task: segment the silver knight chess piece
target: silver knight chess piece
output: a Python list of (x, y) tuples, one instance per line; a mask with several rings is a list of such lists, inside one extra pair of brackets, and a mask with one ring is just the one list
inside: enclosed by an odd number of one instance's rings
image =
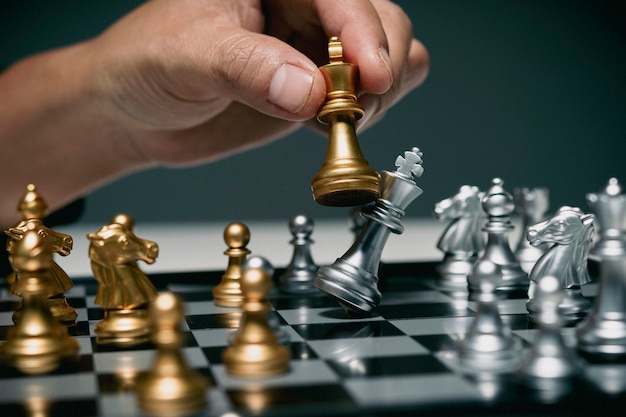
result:
[(522, 221), (521, 228), (522, 232), (514, 253), (519, 261), (522, 268), (525, 272), (530, 273), (535, 263), (550, 246), (549, 242), (543, 243), (532, 246), (526, 237), (526, 231), (529, 226), (539, 223), (547, 218), (546, 213), (549, 207), (549, 191), (546, 187), (528, 188), (514, 188), (515, 209), (520, 216)]
[[(483, 194), (481, 205), (487, 217), (486, 223), (482, 230), (487, 233), (487, 242), (481, 259), (489, 260), (498, 265), (502, 272), (502, 280), (497, 290), (507, 292), (522, 290), (526, 291), (529, 285), (528, 274), (523, 271), (518, 260), (511, 249), (509, 241), (509, 233), (515, 228), (510, 219), (514, 209), (514, 201), (512, 195), (503, 188), (504, 182), (499, 178), (493, 178), (491, 187)], [(471, 282), (467, 285), (472, 292), (478, 289)]]
[(397, 168), (395, 172), (382, 171), (381, 195), (374, 203), (363, 207), (360, 214), (368, 220), (359, 235), (349, 250), (332, 264), (319, 267), (314, 286), (338, 300), (348, 313), (367, 314), (371, 313), (381, 300), (382, 296), (378, 288), (378, 271), (382, 252), (390, 232), (401, 234), (404, 230), (401, 220), (407, 207), (423, 192), (415, 183), (413, 179), (422, 175), (422, 152), (415, 147), (396, 158), (395, 164)]
[(594, 214), (599, 225), (597, 232), (599, 238), (591, 251), (591, 255), (600, 257), (607, 256), (612, 256), (615, 254), (623, 254), (626, 250), (626, 194), (622, 193), (621, 186), (616, 178), (610, 178), (608, 184), (602, 192), (598, 193), (590, 193), (586, 195), (588, 205)]
[(483, 233), (481, 229), (484, 218), (481, 206), (481, 198), (482, 194), (477, 186), (463, 185), (455, 195), (440, 201), (435, 204), (433, 212), (434, 217), (440, 221), (449, 221), (448, 225), (443, 232), (437, 244), (437, 248), (445, 254), (442, 263), (437, 266), (438, 280), (439, 287), (445, 290), (456, 291), (467, 291), (468, 277), (479, 253), (484, 249), (485, 243)]
[(527, 231), (527, 237), (530, 243), (535, 245), (547, 242), (552, 244), (551, 248), (537, 261), (530, 274), (530, 286), (528, 296), (527, 308), (530, 320), (535, 320), (538, 307), (535, 300), (534, 289), (543, 276), (549, 275), (558, 277), (564, 292), (564, 297), (559, 307), (563, 316), (563, 321), (569, 324), (576, 322), (586, 315), (591, 306), (591, 301), (583, 296), (581, 287), (591, 281), (587, 266), (587, 262), (594, 232), (593, 224), (594, 214), (586, 214), (576, 207), (563, 206), (551, 217), (544, 221), (529, 227)]

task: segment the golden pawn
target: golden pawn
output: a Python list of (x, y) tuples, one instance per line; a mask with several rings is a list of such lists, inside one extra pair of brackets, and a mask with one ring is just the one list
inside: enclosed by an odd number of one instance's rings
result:
[(205, 407), (207, 403), (206, 393), (208, 386), (208, 381), (187, 365), (181, 353), (181, 348), (183, 341), (183, 335), (180, 329), (180, 324), (184, 317), (183, 307), (177, 297), (171, 293), (161, 293), (149, 308), (149, 316), (153, 330), (152, 339), (158, 350), (153, 365), (148, 373), (139, 378), (137, 385), (137, 391), (139, 406), (146, 413), (156, 416), (182, 416), (194, 413)]
[(243, 295), (241, 286), (242, 267), (247, 255), (251, 253), (246, 247), (250, 239), (250, 230), (244, 223), (234, 222), (227, 225), (224, 231), (224, 240), (228, 248), (224, 253), (229, 258), (227, 267), (223, 275), (220, 283), (213, 289), (214, 303), (216, 306), (229, 307), (241, 307), (243, 300)]
[(16, 242), (11, 255), (12, 264), (19, 277), (23, 299), (23, 308), (18, 322), (9, 330), (6, 343), (0, 346), (0, 360), (5, 363), (27, 374), (41, 374), (51, 372), (60, 366), (63, 361), (76, 356), (79, 350), (79, 344), (68, 335), (67, 328), (62, 325), (53, 317), (47, 302), (47, 286), (50, 280), (49, 274), (53, 263), (51, 247), (45, 244), (44, 238), (40, 236), (35, 225), (29, 224), (26, 231), (20, 240)]
[(380, 191), (380, 174), (370, 167), (361, 152), (355, 130), (355, 121), (364, 116), (364, 110), (357, 101), (355, 90), (355, 81), (358, 75), (356, 66), (343, 62), (342, 44), (337, 37), (331, 37), (329, 43), (329, 64), (319, 67), (327, 84), (326, 102), (318, 112), (317, 119), (328, 126), (328, 146), (325, 160), (319, 173), (314, 176), (311, 185), (315, 201), (320, 205), (345, 207), (364, 205), (378, 199)]
[(271, 306), (267, 299), (272, 287), (271, 278), (267, 271), (262, 268), (250, 268), (245, 270), (241, 282), (244, 293), (243, 315), (241, 324), (236, 337), (231, 345), (223, 353), (223, 358), (227, 372), (235, 376), (257, 378), (275, 376), (289, 371), (290, 352), (288, 348), (280, 344), (269, 323), (268, 316), (271, 310)]

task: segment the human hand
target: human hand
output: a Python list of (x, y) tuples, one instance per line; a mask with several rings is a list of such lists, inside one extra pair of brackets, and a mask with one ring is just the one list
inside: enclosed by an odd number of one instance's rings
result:
[(411, 22), (398, 6), (386, 0), (268, 0), (264, 2), (247, 0), (154, 0), (146, 3), (119, 21), (99, 37), (90, 42), (94, 83), (102, 104), (103, 116), (124, 131), (148, 163), (173, 166), (206, 162), (275, 139), (292, 131), (314, 116), (325, 99), (326, 87), (318, 67), (328, 62), (327, 44), (329, 36), (338, 36), (342, 41), (345, 60), (358, 66), (360, 74), (359, 99), (366, 112), (362, 125), (379, 117), (390, 107), (424, 80), (428, 70), (428, 55), (421, 43), (413, 38)]

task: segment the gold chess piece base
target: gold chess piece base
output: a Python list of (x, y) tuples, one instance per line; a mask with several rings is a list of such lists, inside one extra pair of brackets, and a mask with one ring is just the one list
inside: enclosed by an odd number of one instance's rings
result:
[(208, 382), (203, 376), (187, 365), (181, 352), (181, 348), (184, 336), (179, 327), (184, 318), (183, 305), (173, 293), (161, 293), (149, 307), (148, 312), (153, 331), (150, 337), (157, 348), (155, 359), (149, 371), (141, 376), (137, 382), (136, 390), (140, 409), (150, 415), (166, 417), (188, 415), (198, 411), (206, 407)]
[(228, 373), (237, 377), (256, 378), (269, 377), (289, 372), (291, 353), (289, 349), (280, 344), (269, 322), (268, 318), (272, 307), (267, 300), (272, 288), (270, 273), (262, 268), (251, 268), (244, 271), (242, 278), (242, 286), (244, 293), (243, 315), (240, 327), (230, 346), (223, 351), (223, 360)]
[[(64, 325), (70, 326), (75, 324), (78, 315), (77, 310), (69, 305), (65, 296), (61, 295), (48, 298), (47, 300), (50, 311), (53, 317)], [(12, 319), (14, 323), (18, 322), (22, 314), (23, 308), (23, 304), (12, 314)]]
[(255, 378), (261, 378), (275, 376), (289, 372), (290, 367), (289, 363), (291, 355), (287, 348), (278, 344), (274, 344), (270, 346), (259, 344), (248, 344), (240, 345), (235, 341), (231, 346), (224, 351), (223, 359), (228, 369), (228, 373), (238, 377)]
[(224, 275), (221, 283), (216, 286), (213, 290), (214, 302), (215, 306), (228, 307), (241, 307), (243, 301), (243, 297), (240, 284), (238, 279), (231, 279), (225, 275)]
[(54, 297), (48, 298), (48, 302), (52, 315), (58, 320), (63, 323), (72, 324), (76, 323), (77, 315), (77, 310), (69, 305), (65, 296), (61, 296), (59, 297)]
[(96, 324), (94, 328), (97, 343), (105, 345), (114, 345), (122, 347), (134, 346), (148, 342), (150, 338), (150, 325), (148, 317), (148, 311), (144, 308), (138, 308), (135, 309), (105, 310), (104, 317), (101, 321)]
[(139, 397), (139, 405), (141, 409), (151, 415), (165, 417), (186, 415), (206, 407), (206, 399), (205, 392), (208, 386), (207, 381), (193, 370), (187, 367), (179, 351), (159, 352), (150, 372), (138, 380), (137, 389), (141, 391)]
[(0, 348), (0, 357), (2, 361), (26, 374), (41, 374), (50, 372), (58, 368), (63, 361), (76, 356), (79, 350), (79, 343), (68, 336), (67, 329), (54, 318), (47, 307), (45, 299), (32, 299), (28, 308), (23, 309), (18, 322), (9, 330), (7, 340)]

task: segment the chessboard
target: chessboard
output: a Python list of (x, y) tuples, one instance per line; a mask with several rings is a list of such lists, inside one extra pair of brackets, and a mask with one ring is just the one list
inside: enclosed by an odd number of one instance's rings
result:
[[(215, 306), (211, 290), (220, 280), (223, 271), (196, 271), (177, 273), (154, 273), (149, 276), (159, 291), (172, 291), (181, 298), (185, 310), (183, 355), (191, 366), (210, 381), (207, 408), (198, 415), (215, 416), (414, 416), (467, 416), (504, 415), (521, 416), (608, 415), (612, 409), (621, 414), (626, 401), (626, 363), (598, 363), (579, 357), (585, 377), (568, 390), (540, 390), (527, 387), (517, 381), (514, 372), (474, 372), (460, 364), (455, 349), (476, 313), (476, 303), (463, 295), (440, 291), (436, 284), (436, 262), (381, 263), (379, 274), (382, 301), (370, 318), (349, 318), (337, 302), (326, 295), (306, 296), (283, 295), (275, 286), (270, 299), (273, 314), (288, 337), (286, 343), (291, 351), (290, 372), (272, 378), (248, 379), (229, 376), (221, 359), (230, 333), (235, 331), (239, 318), (238, 309)], [(140, 416), (135, 390), (137, 379), (150, 368), (155, 352), (151, 343), (129, 348), (117, 348), (97, 344), (93, 327), (103, 316), (103, 311), (93, 303), (97, 282), (87, 277), (75, 280), (75, 286), (66, 294), (69, 304), (78, 309), (77, 325), (69, 327), (69, 333), (81, 344), (79, 361), (65, 364), (49, 375), (23, 375), (10, 367), (0, 367), (0, 416)], [(528, 352), (538, 330), (528, 321), (525, 295), (512, 295), (498, 303), (503, 319)], [(4, 341), (12, 324), (11, 315), (20, 302), (3, 287), (0, 296), (0, 340)], [(561, 328), (566, 344), (574, 349), (574, 326)], [(597, 286), (597, 280), (583, 287), (585, 295), (593, 299)]]

